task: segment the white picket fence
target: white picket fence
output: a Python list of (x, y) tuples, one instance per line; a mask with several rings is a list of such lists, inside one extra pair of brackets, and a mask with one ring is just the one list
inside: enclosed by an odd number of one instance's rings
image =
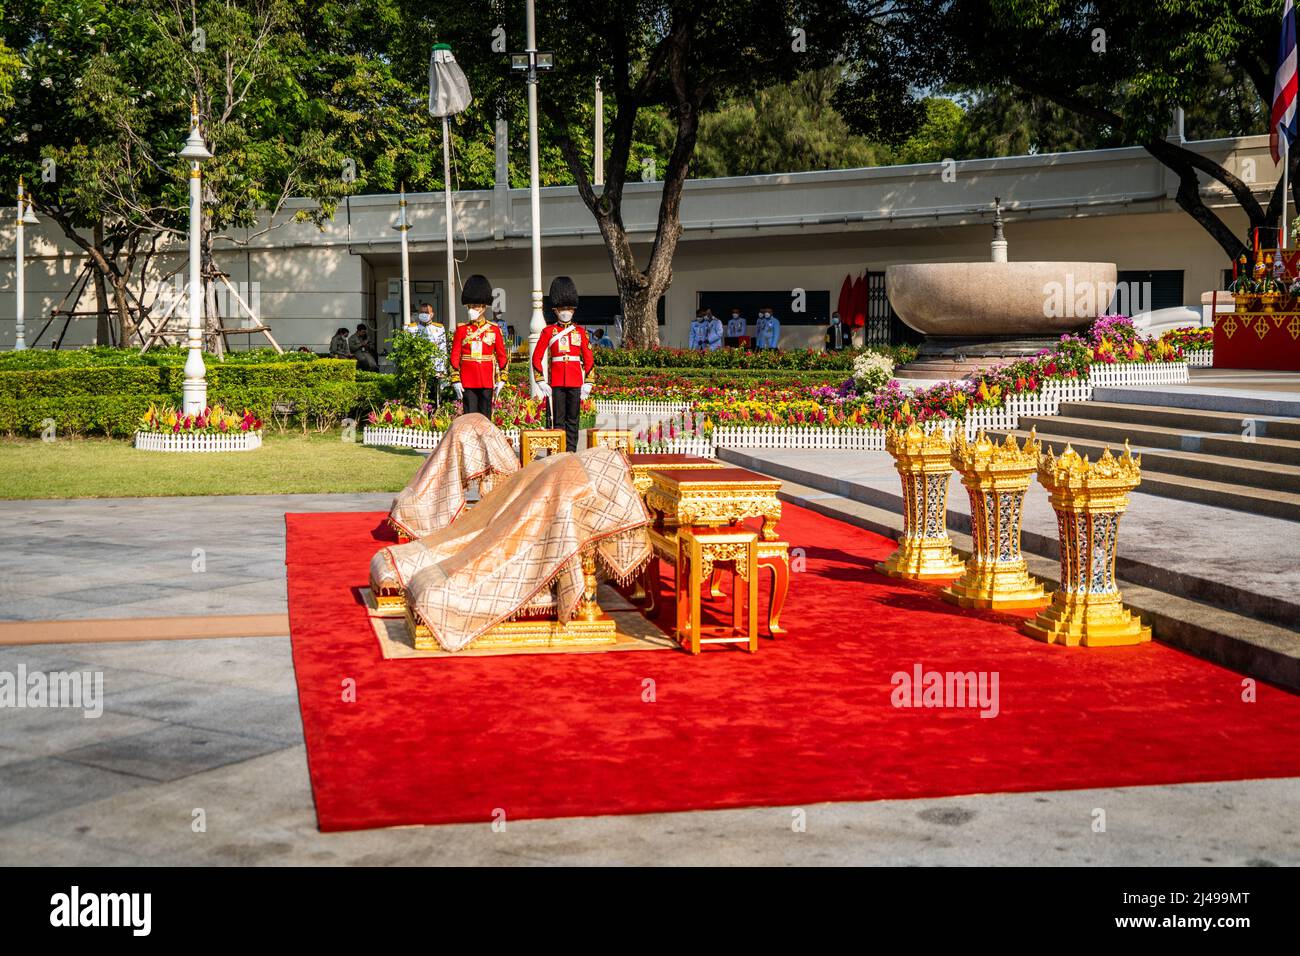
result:
[(717, 449), (714, 441), (700, 437), (680, 438), (668, 439), (661, 442), (653, 442), (641, 441), (635, 443), (635, 452), (639, 454), (644, 453), (667, 454), (685, 454), (706, 457), (712, 457)]
[(1094, 387), (1119, 387), (1172, 384), (1183, 384), (1189, 381), (1189, 367), (1187, 362), (1143, 362), (1139, 363), (1119, 363), (1110, 365), (1099, 363), (1091, 364), (1089, 371), (1089, 382)]
[(1207, 350), (1189, 351), (1185, 353), (1187, 364), (1192, 367), (1213, 367), (1214, 352), (1212, 348)]
[[(372, 446), (406, 447), (428, 451), (436, 447), (445, 432), (436, 430), (425, 430), (412, 428), (368, 425), (363, 429), (362, 444)], [(517, 451), (520, 443), (518, 429), (510, 429), (503, 432)]]
[(217, 433), (172, 433), (136, 431), (133, 446), (140, 450), (166, 452), (222, 452), (249, 451), (262, 447), (261, 432), (247, 431), (225, 434)]
[[(1186, 383), (1188, 379), (1188, 362), (1093, 364), (1087, 377), (1046, 381), (1038, 393), (1007, 396), (1000, 407), (975, 409), (963, 420), (966, 437), (971, 440), (980, 432), (1003, 432), (1018, 429), (1021, 417), (1058, 415), (1062, 402), (1090, 401), (1094, 388)], [(666, 441), (638, 443), (636, 450), (713, 456), (718, 447), (745, 449), (790, 449), (884, 451), (885, 429), (847, 428), (825, 428), (813, 426), (757, 426), (753, 427), (715, 427), (710, 440), (699, 438), (680, 438)], [(635, 414), (647, 422), (644, 430), (689, 410), (690, 402), (597, 402), (598, 414), (627, 418)], [(951, 439), (958, 423), (950, 420), (937, 426)], [(1212, 364), (1212, 352), (1188, 353), (1208, 357), (1195, 364)]]

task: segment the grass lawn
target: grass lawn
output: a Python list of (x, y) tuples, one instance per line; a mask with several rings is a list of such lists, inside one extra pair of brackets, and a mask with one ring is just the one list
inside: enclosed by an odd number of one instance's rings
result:
[(331, 434), (264, 435), (263, 448), (248, 452), (204, 453), (166, 453), (135, 450), (127, 440), (96, 439), (60, 439), (49, 444), (36, 439), (0, 440), (0, 499), (134, 497), (201, 495), (372, 492), (396, 492), (405, 486), (424, 459), (424, 454), (410, 449), (368, 447), (357, 443), (344, 443), (336, 431)]

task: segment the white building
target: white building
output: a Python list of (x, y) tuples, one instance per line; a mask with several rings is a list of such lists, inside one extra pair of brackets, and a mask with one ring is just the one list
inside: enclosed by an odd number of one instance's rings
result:
[[(702, 300), (721, 316), (741, 292), (785, 312), (803, 289), (808, 310), (783, 328), (783, 346), (821, 346), (821, 328), (846, 276), (879, 271), (894, 263), (988, 259), (993, 197), (1002, 197), (1011, 259), (1114, 261), (1122, 279), (1152, 281), (1157, 307), (1181, 304), (1199, 308), (1202, 292), (1221, 286), (1223, 270), (1231, 267), (1217, 244), (1175, 204), (1177, 179), (1140, 147), (930, 164), (689, 181), (680, 207), (683, 230), (664, 307), (663, 344), (685, 346), (690, 321)], [(253, 292), (265, 320), (284, 347), (324, 351), (334, 329), (367, 321), (385, 339), (394, 323), (393, 281), (401, 276), (395, 195), (351, 197), (323, 229), (289, 222), (242, 245), (227, 244), (219, 258), (235, 285)], [(526, 337), (530, 310), (529, 191), (500, 186), (455, 193), (460, 277), (480, 271), (504, 292), (505, 319)], [(543, 285), (557, 274), (570, 274), (599, 316), (617, 311), (614, 285), (607, 254), (592, 218), (572, 186), (542, 189)], [(79, 250), (47, 223), (27, 229), (27, 339), (29, 343), (73, 282), (81, 263)], [(426, 299), (443, 311), (444, 244), (443, 197), (441, 193), (409, 195), (413, 306)], [(1253, 183), (1265, 203), (1278, 176), (1264, 136), (1187, 143)], [(662, 186), (656, 182), (628, 184), (622, 212), (642, 262), (648, 255)], [(0, 349), (14, 342), (14, 219), (0, 219)], [(1202, 187), (1207, 201), (1241, 235), (1247, 223), (1228, 194), (1215, 183)], [(75, 322), (65, 341), (76, 345), (94, 340), (94, 319)], [(55, 323), (38, 345), (48, 346), (62, 323)], [(304, 203), (289, 203), (282, 220)], [(79, 307), (93, 308), (90, 292)]]

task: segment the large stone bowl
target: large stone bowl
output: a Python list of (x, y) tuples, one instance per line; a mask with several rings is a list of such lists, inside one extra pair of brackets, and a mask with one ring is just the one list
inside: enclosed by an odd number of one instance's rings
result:
[[(1086, 262), (986, 262), (910, 263), (886, 268), (886, 294), (898, 317), (911, 328), (928, 336), (975, 340), (983, 338), (1056, 336), (1088, 325), (1095, 316), (1105, 312), (1116, 286), (1116, 266), (1112, 263)], [(1093, 293), (1090, 300), (1083, 299), (1089, 287)]]

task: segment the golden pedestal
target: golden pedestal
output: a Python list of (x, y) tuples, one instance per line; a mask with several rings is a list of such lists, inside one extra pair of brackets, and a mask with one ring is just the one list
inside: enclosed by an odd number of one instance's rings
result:
[(1151, 640), (1151, 629), (1124, 607), (1114, 576), (1119, 520), (1127, 505), (1128, 493), (1140, 483), (1140, 458), (1134, 458), (1126, 443), (1125, 455), (1117, 460), (1107, 448), (1095, 464), (1080, 456), (1068, 445), (1059, 460), (1050, 449), (1038, 459), (1038, 479), (1048, 489), (1052, 506), (1057, 513), (1060, 542), (1061, 582), (1050, 606), (1022, 626), (1023, 631), (1034, 639), (1071, 646), (1110, 646), (1134, 644)]
[(541, 449), (546, 449), (554, 453), (560, 453), (566, 451), (566, 438), (564, 430), (538, 429), (521, 429), (520, 437), (521, 464), (525, 466), (538, 457), (537, 452)]
[(905, 432), (889, 431), (886, 436), (886, 449), (893, 456), (902, 484), (904, 508), (904, 526), (898, 549), (885, 561), (876, 565), (876, 570), (889, 576), (917, 580), (927, 580), (958, 577), (963, 572), (964, 563), (954, 552), (946, 530), (946, 501), (949, 479), (953, 469), (950, 458), (951, 450), (949, 440), (937, 429), (927, 435), (915, 424)]
[(621, 430), (590, 428), (586, 430), (587, 440), (587, 448), (608, 447), (622, 450), (625, 454), (630, 455), (634, 453), (634, 447), (633, 432), (629, 430)]
[(943, 599), (964, 607), (995, 609), (1038, 607), (1047, 603), (1048, 596), (1042, 585), (1028, 573), (1026, 561), (1021, 550), (1021, 528), (1023, 499), (1036, 470), (1040, 444), (1032, 432), (1021, 448), (1010, 434), (1002, 445), (996, 445), (981, 432), (974, 444), (967, 444), (963, 432), (959, 431), (952, 447), (951, 462), (959, 473), (970, 500), (973, 547), (962, 577), (941, 593)]
[[(598, 606), (597, 594), (596, 560), (594, 550), (589, 549), (583, 553), (584, 593), (571, 620), (562, 623), (549, 616), (500, 622), (467, 645), (477, 649), (498, 649), (605, 645), (618, 642), (615, 621)], [(417, 650), (438, 650), (440, 646), (427, 627), (417, 619), (411, 608), (403, 601), (408, 631)]]
[[(699, 655), (702, 644), (746, 644), (750, 654), (758, 649), (757, 577), (757, 533), (748, 529), (726, 530), (681, 528), (677, 536), (679, 553), (675, 563), (676, 619), (676, 638), (695, 655)], [(732, 562), (739, 580), (733, 590), (733, 624), (723, 635), (705, 628), (702, 619), (702, 585), (711, 579), (715, 563)], [(740, 581), (746, 583), (745, 616), (742, 626)]]

